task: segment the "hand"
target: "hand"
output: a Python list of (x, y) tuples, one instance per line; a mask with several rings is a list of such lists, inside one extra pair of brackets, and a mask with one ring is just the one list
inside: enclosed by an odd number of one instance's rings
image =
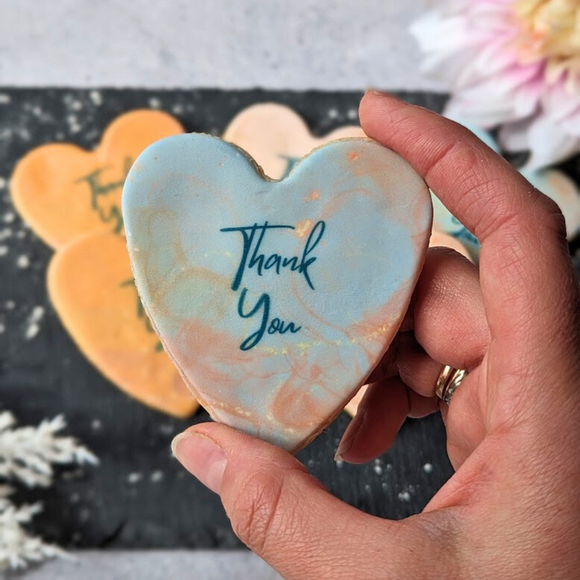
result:
[[(356, 416), (345, 433), (338, 451), (347, 462), (370, 461), (389, 447), (406, 416), (418, 417), (441, 409), (448, 433), (448, 452), (456, 472), (421, 514), (399, 521), (386, 521), (362, 513), (331, 496), (293, 457), (275, 447), (218, 424), (197, 425), (175, 439), (174, 452), (186, 468), (220, 496), (238, 537), (286, 578), (304, 580), (376, 578), (397, 579), (571, 579), (580, 577), (580, 364), (580, 303), (578, 286), (568, 253), (563, 219), (557, 207), (466, 129), (433, 113), (381, 94), (368, 93), (361, 103), (360, 118), (365, 133), (405, 157), (456, 217), (481, 240), (480, 270), (452, 250), (430, 249), (405, 326), (377, 371)], [(456, 392), (448, 408), (434, 396), (435, 381), (444, 363), (470, 372)]]

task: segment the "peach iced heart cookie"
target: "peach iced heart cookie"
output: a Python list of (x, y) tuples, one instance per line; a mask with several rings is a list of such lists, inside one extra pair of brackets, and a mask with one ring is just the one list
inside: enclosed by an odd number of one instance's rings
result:
[(321, 147), (302, 160), (284, 181), (268, 180), (245, 152), (230, 144), (209, 135), (191, 134), (167, 138), (149, 147), (132, 167), (124, 187), (123, 208), (129, 252), (140, 297), (167, 351), (181, 371), (185, 381), (213, 418), (293, 451), (308, 443), (337, 415), (381, 359), (399, 327), (423, 263), (431, 230), (431, 203), (427, 186), (404, 159), (369, 139), (343, 139)]
[(346, 126), (333, 131), (321, 138), (314, 137), (303, 119), (289, 107), (273, 103), (262, 103), (245, 108), (232, 120), (224, 132), (223, 139), (240, 147), (250, 155), (262, 169), (267, 176), (273, 179), (282, 179), (290, 173), (297, 162), (316, 148), (332, 141), (344, 138), (365, 137), (364, 133), (359, 126)]
[(113, 233), (105, 232), (80, 237), (56, 252), (51, 261), (48, 273), (48, 289), (51, 300), (61, 320), (85, 356), (110, 380), (131, 396), (154, 408), (179, 417), (185, 417), (194, 412), (198, 405), (184, 384), (177, 370), (164, 351), (144, 311), (137, 294), (124, 238)]
[(94, 151), (87, 151), (73, 144), (55, 143), (42, 146), (31, 151), (20, 160), (16, 167), (11, 180), (11, 193), (14, 205), (23, 218), (48, 245), (54, 248), (61, 247), (73, 239), (89, 232), (121, 232), (123, 227), (120, 204), (123, 182), (134, 160), (147, 146), (164, 137), (181, 133), (183, 129), (177, 120), (164, 112), (149, 110), (137, 110), (119, 116), (107, 127), (100, 144)]

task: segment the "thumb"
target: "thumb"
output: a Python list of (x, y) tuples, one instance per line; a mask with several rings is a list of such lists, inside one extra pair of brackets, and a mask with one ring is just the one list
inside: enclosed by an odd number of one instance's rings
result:
[(177, 436), (173, 443), (174, 454), (184, 467), (209, 488), (220, 495), (235, 532), (244, 543), (286, 578), (303, 580), (327, 578), (337, 579), (421, 577), (434, 571), (433, 561), (442, 566), (442, 577), (451, 571), (445, 554), (450, 552), (451, 525), (449, 537), (431, 520), (438, 517), (436, 512), (399, 521), (387, 521), (364, 514), (334, 497), (291, 455), (272, 445), (219, 424), (206, 423), (193, 427)]

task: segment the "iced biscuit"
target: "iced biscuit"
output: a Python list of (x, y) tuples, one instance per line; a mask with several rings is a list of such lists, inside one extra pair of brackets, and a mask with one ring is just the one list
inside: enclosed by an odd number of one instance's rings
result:
[(179, 368), (186, 383), (213, 418), (295, 452), (311, 440), (338, 414), (384, 354), (403, 317), (425, 257), (431, 229), (431, 203), (427, 186), (406, 162), (393, 152), (368, 139), (339, 140), (317, 150), (300, 162), (289, 177), (279, 182), (266, 180), (250, 158), (235, 146), (208, 135), (192, 134), (167, 138), (146, 149), (131, 169), (124, 188), (123, 207), (129, 252), (139, 294), (165, 348)]
[(48, 290), (53, 305), (64, 325), (86, 357), (111, 381), (128, 394), (151, 407), (178, 417), (187, 417), (197, 409), (198, 404), (184, 384), (176, 368), (165, 353), (146, 316), (137, 294), (124, 238), (115, 234), (104, 232), (80, 237), (56, 252), (51, 261), (48, 273)]
[(244, 109), (230, 122), (223, 135), (223, 139), (240, 147), (252, 157), (268, 177), (275, 179), (282, 179), (288, 175), (299, 161), (313, 150), (334, 140), (348, 138), (364, 137), (365, 134), (359, 126), (346, 126), (335, 130), (319, 138), (312, 135), (304, 120), (292, 109), (286, 106), (274, 103), (260, 103)]
[(164, 137), (181, 133), (183, 129), (177, 120), (164, 112), (149, 110), (137, 110), (119, 116), (108, 126), (98, 147), (93, 151), (88, 151), (69, 143), (53, 143), (33, 149), (19, 161), (11, 179), (11, 196), (16, 209), (40, 238), (53, 248), (61, 247), (77, 237), (90, 232), (107, 232), (122, 233), (123, 227), (120, 204), (123, 182), (134, 160), (147, 146)]

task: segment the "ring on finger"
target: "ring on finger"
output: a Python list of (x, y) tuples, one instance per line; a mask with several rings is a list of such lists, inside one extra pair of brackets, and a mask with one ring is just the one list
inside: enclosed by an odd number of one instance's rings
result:
[(441, 399), (449, 406), (453, 393), (457, 390), (468, 373), (465, 369), (458, 369), (445, 364), (436, 382), (435, 394)]

